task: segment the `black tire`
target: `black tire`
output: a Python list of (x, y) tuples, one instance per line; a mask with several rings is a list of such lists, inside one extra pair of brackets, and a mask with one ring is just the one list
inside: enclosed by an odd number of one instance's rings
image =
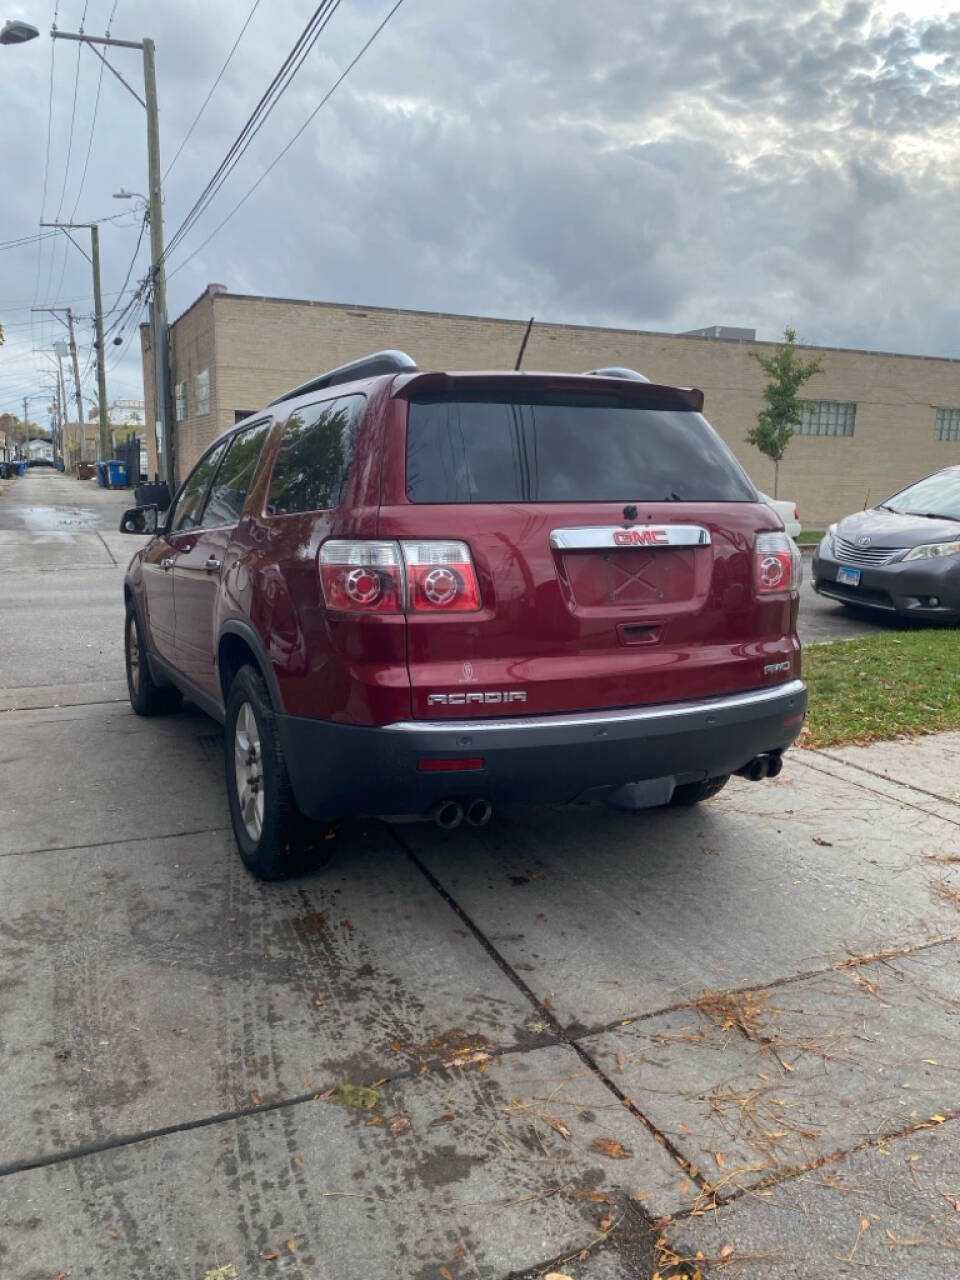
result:
[(675, 789), (670, 803), (674, 806), (683, 807), (690, 806), (708, 800), (720, 792), (726, 785), (729, 780), (729, 775), (721, 775), (716, 777), (703, 780), (699, 782), (679, 785)]
[[(320, 828), (304, 819), (297, 808), (277, 729), (268, 689), (260, 673), (248, 664), (239, 669), (229, 689), (224, 730), (225, 778), (232, 823), (240, 857), (249, 871), (261, 880), (278, 880), (309, 867), (316, 868), (328, 860)], [(247, 769), (247, 787), (241, 796), (240, 774)], [(249, 743), (246, 765), (242, 763), (243, 738)]]
[(180, 690), (172, 686), (159, 686), (154, 682), (147, 657), (142, 628), (135, 607), (128, 600), (124, 628), (124, 656), (129, 700), (132, 708), (138, 715), (149, 717), (176, 713), (181, 709), (183, 699)]

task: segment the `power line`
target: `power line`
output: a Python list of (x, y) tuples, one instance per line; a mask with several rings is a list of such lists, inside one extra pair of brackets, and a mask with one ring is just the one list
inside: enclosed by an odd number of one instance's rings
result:
[[(64, 177), (57, 212), (53, 221), (60, 221), (69, 177), (76, 113), (76, 109), (80, 72), (80, 55), (82, 51), (82, 43), (78, 43), (77, 50), (77, 59), (69, 129), (67, 151), (64, 168)], [(53, 274), (56, 252), (52, 253), (45, 292), (49, 295)], [(68, 250), (65, 245), (64, 252), (64, 263), (57, 294), (62, 288), (68, 257)], [(84, 15), (87, 10), (85, 4)]]
[[(70, 218), (70, 222), (75, 219), (84, 188), (94, 139), (102, 87), (105, 64), (101, 62), (87, 148), (77, 195)], [(112, 24), (119, 4), (119, 0), (115, 0), (106, 25), (105, 35), (109, 37)], [(81, 20), (81, 31), (84, 29)]]
[(290, 140), (226, 216), (189, 256), (185, 259), (169, 274), (169, 279), (190, 262), (219, 232), (257, 189), (278, 163), (287, 153), (309, 126), (322, 108), (329, 100), (374, 42), (401, 6), (405, 0), (397, 0), (361, 48)]
[(178, 149), (163, 175), (163, 181), (165, 182), (196, 127), (229, 65), (231, 60), (262, 0), (255, 0), (238, 35), (200, 108), (189, 127)]
[(52, 238), (57, 232), (42, 232), (10, 241), (0, 242), (0, 250), (5, 250), (17, 248)]
[(324, 0), (311, 16), (290, 52), (227, 152), (217, 169), (169, 242), (164, 253), (165, 260), (212, 201), (291, 83), (342, 0)]

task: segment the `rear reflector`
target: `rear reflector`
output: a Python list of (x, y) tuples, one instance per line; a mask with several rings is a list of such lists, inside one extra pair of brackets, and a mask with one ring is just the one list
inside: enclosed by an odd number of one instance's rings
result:
[(788, 594), (798, 589), (801, 581), (801, 562), (800, 555), (792, 539), (785, 532), (757, 533), (755, 547), (755, 587), (758, 595)]
[(419, 759), (418, 764), (418, 770), (422, 772), (445, 772), (482, 770), (485, 766), (484, 758), (451, 758), (449, 759)]

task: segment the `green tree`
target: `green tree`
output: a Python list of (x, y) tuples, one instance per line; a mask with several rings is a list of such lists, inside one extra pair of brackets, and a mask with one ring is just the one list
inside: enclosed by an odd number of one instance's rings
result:
[(785, 344), (778, 347), (774, 355), (765, 356), (755, 352), (751, 353), (761, 366), (768, 378), (763, 394), (764, 406), (758, 414), (757, 423), (747, 434), (746, 439), (774, 462), (774, 498), (778, 497), (779, 465), (802, 417), (802, 403), (798, 396), (799, 389), (822, 368), (819, 357), (806, 361), (800, 358), (796, 345), (796, 331), (788, 326), (784, 332)]

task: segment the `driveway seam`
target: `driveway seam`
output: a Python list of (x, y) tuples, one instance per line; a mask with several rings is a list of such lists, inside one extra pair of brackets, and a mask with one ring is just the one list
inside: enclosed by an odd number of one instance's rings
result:
[[(960, 817), (953, 818), (909, 800), (891, 795), (865, 783), (845, 778), (839, 779), (835, 773), (805, 760), (798, 762), (813, 771), (878, 796), (890, 802), (911, 808), (918, 812), (943, 822), (949, 825), (960, 826)], [(949, 804), (957, 808), (956, 803), (903, 783), (895, 782), (884, 775), (872, 774), (893, 786), (899, 786), (927, 795), (943, 804)], [(805, 749), (820, 756), (831, 762), (846, 766), (847, 762), (824, 754), (811, 748)], [(861, 766), (849, 765), (850, 768), (858, 769), (869, 774), (872, 771), (864, 770)]]
[(559, 1042), (573, 1050), (585, 1065), (596, 1077), (647, 1130), (654, 1139), (672, 1158), (683, 1172), (705, 1191), (707, 1182), (682, 1153), (653, 1123), (616, 1084), (582, 1045), (568, 1035), (554, 1013), (541, 1002), (530, 987), (502, 955), (464, 909), (409, 847), (394, 828), (390, 828), (391, 834), (398, 845), (417, 868), (431, 886), (454, 912), (494, 962), (527, 1000), (538, 1014), (550, 1027)]
[(186, 837), (204, 834), (211, 834), (231, 830), (228, 825), (218, 826), (142, 836), (136, 836), (91, 842), (68, 846), (50, 846), (27, 850), (16, 850), (0, 851), (0, 858), (81, 851), (89, 849), (96, 849), (125, 844), (130, 844), (174, 839), (182, 836)]
[(811, 752), (831, 761), (852, 768), (889, 783), (894, 786), (900, 786), (944, 803), (957, 807), (957, 801), (928, 790), (913, 783), (897, 778), (893, 778), (888, 775), (834, 755), (821, 749), (808, 748)]
[(96, 536), (107, 552), (114, 567), (120, 567), (110, 548), (104, 539), (99, 530), (94, 530)]

